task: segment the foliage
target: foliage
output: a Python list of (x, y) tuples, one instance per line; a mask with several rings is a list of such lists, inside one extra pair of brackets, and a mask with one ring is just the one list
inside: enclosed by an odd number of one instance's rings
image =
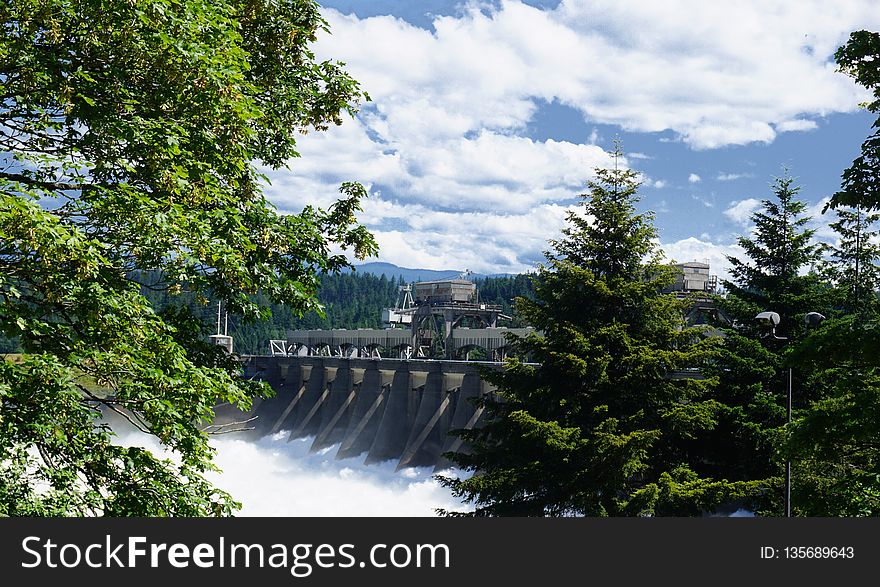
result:
[[(734, 282), (726, 284), (730, 294), (719, 302), (723, 310), (738, 321), (739, 328), (728, 333), (722, 358), (718, 363), (721, 394), (744, 394), (738, 424), (752, 450), (746, 455), (753, 475), (766, 478), (767, 499), (758, 510), (767, 513), (779, 513), (782, 499), (778, 481), (785, 460), (792, 463), (792, 502), (794, 515), (877, 515), (880, 491), (876, 425), (878, 372), (876, 334), (878, 273), (875, 223), (879, 217), (861, 207), (871, 198), (855, 197), (851, 169), (843, 174), (843, 189), (856, 207), (849, 208), (840, 200), (836, 202), (836, 221), (829, 223), (838, 235), (837, 243), (822, 246), (827, 258), (819, 263), (820, 271), (805, 273), (820, 251), (810, 241), (812, 231), (805, 229), (804, 204), (794, 199), (797, 189), (789, 178), (775, 180), (775, 200), (762, 202), (762, 211), (752, 216), (756, 226), (753, 238), (739, 238), (749, 260), (732, 259)], [(775, 332), (760, 329), (753, 318), (759, 311), (776, 311), (782, 318)], [(803, 319), (808, 312), (819, 312), (829, 318), (817, 329), (809, 330)], [(793, 423), (785, 425), (789, 386), (792, 394)]]
[[(334, 245), (362, 257), (375, 252), (375, 241), (354, 219), (365, 190), (355, 182), (342, 185), (342, 199), (328, 210), (306, 207), (300, 214), (280, 216), (262, 195), (258, 165), (276, 168), (295, 155), (295, 134), (325, 128), (366, 97), (338, 63), (317, 61), (309, 46), (325, 25), (313, 0), (142, 0), (132, 1), (11, 0), (0, 5), (0, 143), (4, 152), (0, 172), (0, 331), (23, 348), (22, 362), (0, 362), (0, 512), (10, 515), (218, 515), (231, 513), (236, 504), (228, 495), (212, 487), (202, 475), (213, 466), (205, 428), (216, 402), (231, 402), (246, 407), (257, 388), (239, 377), (239, 365), (204, 342), (203, 324), (184, 310), (154, 311), (130, 276), (153, 271), (164, 277), (154, 288), (224, 301), (230, 309), (251, 320), (267, 314), (251, 296), (258, 292), (298, 313), (316, 308), (317, 273), (337, 271), (348, 264), (343, 255), (330, 252)], [(144, 449), (117, 446), (104, 414), (111, 413), (156, 436), (176, 457), (165, 462)]]
[(796, 363), (825, 388), (823, 395), (792, 426), (786, 439), (785, 455), (793, 461), (793, 503), (796, 514), (819, 516), (880, 516), (880, 386), (880, 333), (876, 316), (870, 320), (862, 313), (853, 313), (825, 324), (799, 345), (795, 355)]
[[(834, 194), (829, 204), (830, 208), (842, 205), (853, 207), (862, 207), (867, 210), (880, 209), (880, 116), (872, 125), (873, 131), (862, 144), (859, 156), (854, 160), (852, 165), (843, 172), (841, 190)], [(864, 106), (871, 112), (880, 115), (880, 33), (862, 30), (851, 33), (847, 43), (836, 51), (835, 58), (840, 70), (853, 78), (872, 93), (874, 99)]]
[(803, 215), (807, 204), (795, 198), (800, 189), (790, 176), (774, 179), (772, 186), (774, 198), (761, 200), (761, 209), (753, 214), (751, 219), (755, 226), (752, 237), (740, 236), (737, 242), (744, 250), (747, 261), (733, 256), (727, 257), (733, 279), (724, 283), (728, 295), (721, 307), (748, 331), (755, 326), (754, 316), (763, 311), (774, 311), (783, 318), (777, 329), (778, 336), (799, 336), (802, 330), (799, 318), (809, 311), (815, 310), (816, 297), (820, 289), (818, 276), (814, 273), (801, 274), (819, 259), (820, 250), (811, 240), (815, 231), (804, 227), (810, 218)]
[[(880, 317), (878, 313), (878, 259), (880, 251), (876, 243), (878, 215), (871, 212), (880, 208), (880, 122), (879, 118), (873, 125), (873, 133), (863, 142), (860, 154), (842, 174), (840, 191), (834, 194), (828, 206), (837, 212), (837, 221), (830, 224), (839, 236), (836, 246), (829, 247), (830, 259), (823, 265), (837, 303), (822, 326), (797, 342), (789, 361), (820, 392), (811, 394), (809, 408), (799, 413), (785, 435), (784, 456), (793, 462), (793, 509), (796, 514), (820, 516), (880, 516), (880, 427), (880, 360)], [(863, 30), (854, 32), (834, 56), (840, 69), (872, 92), (874, 99), (865, 105), (870, 112), (880, 113), (880, 34)]]
[(880, 269), (874, 263), (880, 256), (880, 247), (877, 243), (880, 232), (875, 226), (880, 218), (880, 214), (864, 212), (860, 207), (850, 208), (841, 206), (835, 209), (837, 220), (828, 224), (838, 235), (838, 243), (825, 246), (829, 258), (823, 265), (825, 278), (837, 288), (839, 300), (838, 305), (844, 312), (869, 312), (877, 309), (877, 291), (880, 286)]
[[(723, 406), (712, 396), (717, 379), (700, 377), (693, 369), (707, 365), (717, 355), (717, 340), (704, 337), (701, 330), (683, 328), (683, 302), (660, 291), (674, 280), (673, 268), (663, 263), (653, 243), (656, 236), (650, 213), (636, 214), (638, 181), (635, 171), (617, 168), (599, 169), (582, 198), (582, 208), (568, 215), (568, 225), (535, 278), (535, 300), (517, 299), (517, 310), (544, 335), (513, 339), (517, 349), (540, 365), (511, 360), (502, 372), (484, 375), (498, 386), (498, 396), (483, 399), (487, 417), (483, 427), (458, 433), (471, 444), (472, 452), (447, 455), (459, 466), (475, 474), (467, 478), (439, 477), (457, 496), (476, 505), (473, 515), (696, 515), (755, 493), (757, 487), (746, 480), (708, 477), (701, 447), (715, 432)], [(613, 153), (617, 162), (621, 155), (619, 148)]]
[[(829, 315), (836, 300), (834, 292), (812, 268), (822, 252), (812, 241), (814, 231), (806, 228), (805, 203), (795, 198), (800, 189), (788, 175), (775, 179), (772, 185), (773, 198), (763, 200), (751, 219), (755, 226), (752, 236), (737, 239), (747, 259), (730, 257), (732, 280), (724, 283), (728, 294), (717, 303), (737, 328), (727, 328), (719, 361), (712, 369), (719, 377), (719, 400), (728, 408), (726, 425), (735, 437), (723, 441), (732, 456), (738, 455), (744, 475), (764, 486), (763, 498), (753, 504), (758, 512), (778, 514), (783, 511), (782, 489), (784, 460), (780, 454), (780, 439), (786, 424), (789, 382), (797, 390), (793, 402), (796, 413), (821, 395), (821, 390), (802, 369), (796, 368), (787, 358), (790, 342), (801, 340), (806, 333), (803, 317), (813, 310)], [(766, 310), (780, 315), (780, 324), (772, 331), (755, 319), (757, 314)], [(736, 462), (730, 457), (726, 463)]]
[(512, 317), (507, 325), (511, 327), (523, 327), (531, 325), (517, 310), (515, 300), (519, 298), (534, 299), (535, 293), (533, 275), (527, 273), (510, 276), (503, 276), (480, 278), (475, 281), (481, 302), (500, 306), (503, 314)]
[[(812, 394), (813, 402), (801, 412), (787, 431), (783, 448), (784, 456), (793, 462), (793, 507), (796, 514), (820, 516), (880, 516), (880, 363), (880, 319), (878, 301), (880, 247), (876, 243), (878, 232), (874, 226), (880, 215), (863, 211), (861, 207), (848, 208), (841, 204), (835, 209), (837, 220), (829, 224), (838, 235), (837, 244), (828, 247), (831, 256), (824, 264), (825, 274), (835, 294), (836, 307), (819, 329), (798, 342), (789, 361), (819, 393)], [(844, 186), (848, 180), (846, 171), (843, 177)]]
[(782, 357), (755, 339), (728, 331), (720, 342), (720, 348), (714, 360), (704, 368), (704, 374), (717, 378), (718, 383), (714, 390), (714, 398), (719, 404), (715, 433), (704, 439), (701, 450), (707, 472), (716, 478), (724, 478), (750, 482), (757, 490), (737, 505), (758, 512), (773, 513), (779, 510), (782, 482), (779, 465), (776, 456), (779, 443), (779, 429), (786, 421), (785, 401), (782, 395), (787, 386), (786, 372), (783, 368)]

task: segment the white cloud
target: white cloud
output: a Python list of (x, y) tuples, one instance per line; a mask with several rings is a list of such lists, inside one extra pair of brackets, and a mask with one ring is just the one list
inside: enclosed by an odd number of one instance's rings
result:
[(824, 197), (819, 201), (812, 205), (808, 206), (803, 215), (810, 217), (807, 227), (815, 231), (814, 236), (814, 240), (822, 242), (837, 242), (839, 235), (828, 225), (836, 220), (835, 214), (830, 210), (823, 214), (823, 210), (826, 204), (830, 201), (830, 197)]
[[(712, 3), (695, 0), (648, 3), (635, 0), (564, 0), (554, 9), (538, 9), (513, 0), (494, 3), (466, 2), (455, 16), (435, 17), (430, 32), (388, 15), (363, 19), (324, 9), (332, 34), (319, 37), (318, 58), (339, 59), (374, 99), (359, 115), (336, 129), (303, 137), (298, 144), (303, 157), (291, 163), (291, 171), (268, 173), (274, 185), (266, 193), (283, 210), (297, 211), (307, 203), (330, 206), (342, 181), (361, 180), (371, 191), (362, 218), (380, 242), (382, 259), (409, 266), (465, 267), (484, 272), (527, 270), (540, 257), (548, 239), (557, 235), (565, 212), (597, 167), (610, 165), (598, 124), (615, 124), (628, 131), (672, 131), (660, 140), (682, 141), (697, 149), (775, 140), (777, 133), (810, 130), (820, 116), (854, 110), (867, 95), (828, 60), (852, 29), (880, 27), (880, 14), (869, 0), (829, 3), (820, 0)], [(585, 144), (527, 138), (527, 133), (540, 104), (555, 102), (579, 111), (593, 130)], [(695, 184), (701, 178), (693, 172), (687, 180)], [(656, 180), (653, 187), (667, 187), (666, 180)], [(733, 180), (736, 174), (722, 174), (719, 179)], [(635, 152), (633, 161), (648, 156)]]
[(570, 200), (584, 190), (585, 182), (592, 177), (595, 168), (611, 166), (611, 160), (604, 150), (594, 145), (578, 145), (563, 141), (535, 141), (529, 138), (499, 134), (486, 130), (472, 136), (448, 138), (429, 144), (405, 135), (383, 143), (371, 141), (368, 129), (361, 119), (348, 119), (339, 127), (334, 127), (325, 132), (307, 136), (298, 144), (302, 158), (291, 161), (291, 171), (264, 171), (273, 183), (266, 191), (272, 201), (282, 209), (296, 211), (307, 203), (330, 204), (338, 195), (337, 190), (340, 182), (356, 179), (368, 186), (386, 186), (410, 203), (419, 203), (433, 208), (523, 213), (540, 204)]
[[(858, 91), (828, 63), (828, 58), (853, 29), (876, 28), (880, 16), (872, 2), (842, 2), (831, 5), (816, 0), (793, 3), (789, 1), (711, 3), (694, 0), (647, 3), (636, 0), (567, 0), (551, 16), (590, 40), (584, 47), (604, 49), (603, 64), (584, 76), (588, 79), (601, 79), (597, 89), (584, 93), (594, 116), (638, 130), (674, 130), (695, 147), (704, 148), (755, 141), (772, 141), (776, 134), (773, 125), (834, 111), (853, 111)], [(576, 66), (594, 66), (590, 54), (584, 60), (574, 60)]]
[(817, 124), (814, 120), (798, 119), (790, 120), (780, 122), (775, 125), (775, 129), (779, 132), (803, 131), (812, 130), (817, 128)]
[(369, 215), (382, 210), (389, 215), (406, 220), (407, 229), (374, 230), (384, 260), (402, 266), (432, 269), (448, 269), (452, 267), (466, 267), (478, 273), (519, 273), (533, 270), (538, 262), (543, 261), (543, 251), (548, 249), (548, 239), (559, 235), (565, 223), (566, 213), (574, 207), (551, 204), (538, 206), (521, 214), (499, 214), (488, 212), (454, 212), (432, 211), (423, 207), (391, 204), (382, 202), (367, 210)]
[(619, 125), (634, 131), (672, 130), (693, 146), (703, 148), (757, 141), (770, 142), (778, 132), (808, 129), (810, 117), (838, 111), (853, 111), (866, 95), (827, 61), (851, 30), (880, 26), (880, 18), (871, 1), (827, 3), (816, 0), (793, 3), (789, 1), (712, 3), (695, 0), (646, 4), (638, 0), (564, 1), (554, 10), (541, 10), (513, 0), (502, 0), (494, 10), (480, 10), (476, 2), (466, 5), (461, 16), (436, 17), (432, 33), (391, 17), (356, 18), (325, 10), (333, 35), (321, 38), (321, 54), (343, 60), (376, 100), (379, 115), (389, 132), (408, 132), (431, 136), (460, 133), (480, 128), (515, 129), (523, 127), (535, 109), (534, 99), (557, 101), (581, 110), (588, 120)]
[(666, 187), (667, 183), (665, 180), (658, 180), (653, 183), (653, 187), (659, 189)]
[(751, 215), (761, 206), (761, 201), (754, 198), (749, 198), (738, 201), (732, 201), (724, 212), (727, 217), (738, 224), (745, 226), (751, 223)]
[(753, 177), (753, 174), (749, 173), (719, 173), (715, 180), (722, 181), (734, 181), (740, 179)]
[(713, 208), (715, 204), (714, 201), (714, 194), (710, 197), (706, 197), (695, 194), (692, 194), (692, 199), (700, 203), (707, 208)]

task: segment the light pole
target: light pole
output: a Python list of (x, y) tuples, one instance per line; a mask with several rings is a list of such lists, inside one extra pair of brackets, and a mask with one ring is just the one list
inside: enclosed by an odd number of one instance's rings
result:
[[(768, 330), (767, 336), (771, 336), (774, 340), (789, 341), (789, 337), (781, 337), (776, 335), (775, 330), (780, 321), (780, 315), (775, 312), (766, 311), (758, 314), (755, 318), (763, 324)], [(785, 517), (791, 517), (791, 461), (787, 458), (785, 470), (784, 507), (785, 513)], [(792, 420), (792, 399), (793, 395), (792, 391), (792, 367), (788, 368), (787, 417), (787, 425), (790, 425)], [(808, 312), (804, 318), (805, 324), (808, 328), (817, 327), (826, 317), (817, 312)]]

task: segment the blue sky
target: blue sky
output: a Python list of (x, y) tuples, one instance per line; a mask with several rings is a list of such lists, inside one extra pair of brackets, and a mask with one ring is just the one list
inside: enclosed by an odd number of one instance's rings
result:
[(802, 187), (801, 195), (816, 215), (817, 238), (834, 238), (820, 212), (824, 199), (839, 187), (840, 174), (854, 158), (874, 119), (858, 107), (868, 94), (835, 69), (832, 55), (854, 29), (880, 29), (880, 12), (873, 1), (784, 0), (713, 2), (690, 0), (655, 2), (628, 0), (501, 0), (490, 2), (443, 0), (323, 0), (324, 12), (333, 32), (318, 39), (317, 56), (341, 60), (372, 97), (356, 117), (327, 132), (308, 135), (300, 139), (301, 158), (290, 162), (290, 170), (270, 172), (269, 196), (282, 210), (297, 211), (307, 203), (331, 204), (342, 181), (359, 180), (371, 191), (361, 220), (378, 236), (380, 260), (410, 267), (469, 270), (485, 273), (526, 271), (540, 261), (548, 239), (555, 238), (596, 166), (608, 165), (606, 150), (617, 135), (623, 140), (628, 165), (643, 174), (641, 209), (655, 211), (661, 246), (672, 260), (710, 260), (716, 273), (726, 275), (724, 254), (737, 254), (736, 237), (749, 231), (748, 218), (760, 199), (770, 196), (769, 183), (787, 167)]

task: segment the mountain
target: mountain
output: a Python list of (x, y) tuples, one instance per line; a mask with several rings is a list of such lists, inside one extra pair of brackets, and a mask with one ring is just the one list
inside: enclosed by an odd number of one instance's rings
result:
[[(456, 279), (466, 271), (453, 269), (445, 270), (436, 270), (400, 267), (391, 263), (381, 262), (370, 262), (356, 265), (355, 272), (362, 274), (367, 273), (396, 280), (401, 276), (406, 283), (447, 279)], [(497, 277), (508, 276), (512, 274), (488, 274), (468, 273), (467, 279), (480, 279), (488, 277)]]

